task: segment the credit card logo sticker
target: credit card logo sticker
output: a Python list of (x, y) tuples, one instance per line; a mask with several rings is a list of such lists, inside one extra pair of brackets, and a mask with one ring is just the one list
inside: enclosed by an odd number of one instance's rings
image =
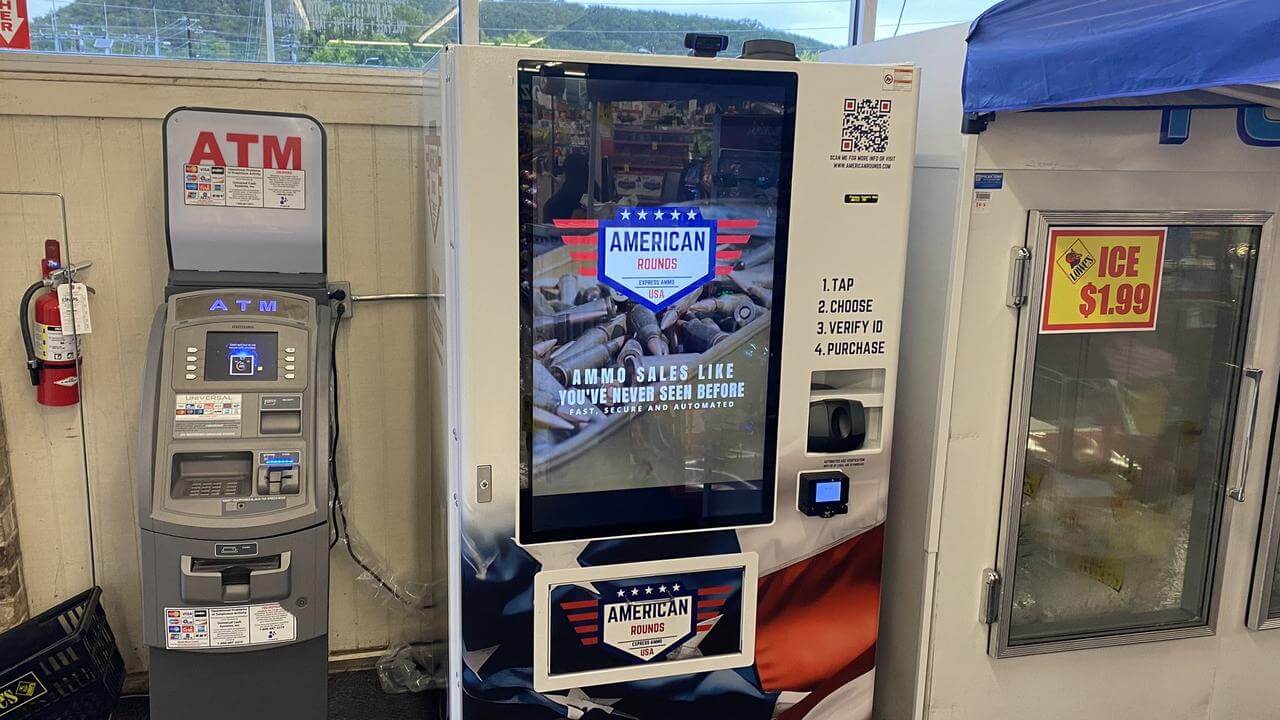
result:
[(662, 311), (677, 301), (702, 287), (716, 276), (729, 274), (742, 253), (737, 246), (747, 243), (751, 235), (744, 233), (758, 225), (754, 220), (709, 220), (697, 207), (619, 207), (613, 220), (555, 220), (555, 226), (565, 232), (562, 239), (569, 248), (571, 260), (579, 264), (579, 275), (593, 277), (628, 298), (656, 312)]

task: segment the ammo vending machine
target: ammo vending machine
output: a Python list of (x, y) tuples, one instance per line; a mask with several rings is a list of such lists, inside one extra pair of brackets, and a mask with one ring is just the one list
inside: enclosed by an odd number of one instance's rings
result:
[(611, 716), (636, 719), (869, 717), (874, 673), (883, 525), (886, 507), (918, 79), (915, 69), (710, 57), (651, 57), (491, 47), (451, 47), (442, 54), (443, 134), (428, 169), (444, 189), (439, 227), (447, 245), (448, 451), (451, 489), (451, 715), (469, 720)]
[(182, 108), (165, 117), (166, 207), (170, 270), (164, 298), (153, 323), (143, 384), (139, 449), (139, 516), (142, 554), (144, 637), (149, 649), (151, 717), (160, 720), (289, 718), (323, 720), (327, 705), (329, 528), (330, 383), (331, 319), (325, 286), (324, 132), (314, 119), (303, 116)]

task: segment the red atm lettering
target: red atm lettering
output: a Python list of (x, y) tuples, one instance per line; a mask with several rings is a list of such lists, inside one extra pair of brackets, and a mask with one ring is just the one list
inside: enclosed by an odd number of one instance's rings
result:
[(212, 165), (225, 166), (226, 164), (217, 141), (213, 134), (207, 131), (201, 131), (198, 136), (188, 164), (200, 164), (208, 159)]
[(250, 163), (249, 158), (249, 145), (259, 143), (259, 136), (255, 134), (237, 133), (227, 133), (226, 139), (236, 145), (237, 151), (237, 167), (248, 167)]
[[(236, 146), (236, 167), (250, 167), (250, 147), (261, 142), (263, 167), (267, 169), (279, 169), (302, 170), (302, 138), (298, 136), (281, 137), (272, 135), (261, 135), (231, 132), (226, 134), (226, 141)], [(209, 131), (201, 131), (198, 135), (188, 163), (193, 164), (205, 163), (222, 166), (227, 166), (223, 152), (215, 135)]]
[(279, 137), (267, 135), (263, 139), (264, 168), (301, 170), (301, 138), (295, 136), (287, 137), (282, 149)]

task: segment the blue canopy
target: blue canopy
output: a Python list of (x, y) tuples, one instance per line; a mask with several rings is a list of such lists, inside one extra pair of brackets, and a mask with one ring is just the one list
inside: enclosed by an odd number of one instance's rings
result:
[(1052, 107), (1119, 98), (1141, 97), (1225, 86), (1269, 83), (1280, 80), (1280, 0), (1004, 0), (980, 16), (970, 27), (963, 83), (964, 110), (970, 114)]

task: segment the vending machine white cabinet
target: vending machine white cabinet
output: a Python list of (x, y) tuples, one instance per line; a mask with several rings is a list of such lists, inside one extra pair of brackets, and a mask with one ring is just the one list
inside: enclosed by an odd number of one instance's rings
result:
[(1091, 718), (1231, 720), (1277, 717), (1280, 698), (1280, 583), (1276, 583), (1278, 536), (1277, 382), (1280, 378), (1280, 255), (1274, 217), (1280, 205), (1280, 58), (1266, 29), (1280, 20), (1275, 4), (1182, 2), (1098, 4), (1055, 1), (1001, 3), (975, 23), (835, 52), (824, 59), (857, 62), (917, 61), (925, 73), (915, 177), (890, 507), (876, 716), (888, 719)]
[(874, 678), (882, 532), (887, 502), (918, 80), (916, 70), (754, 59), (593, 54), (510, 47), (450, 47), (442, 57), (443, 116), (428, 170), (442, 186), (440, 229), (447, 246), (448, 452), (451, 485), (450, 716), (467, 720), (610, 717), (656, 720), (702, 717), (868, 718)]

